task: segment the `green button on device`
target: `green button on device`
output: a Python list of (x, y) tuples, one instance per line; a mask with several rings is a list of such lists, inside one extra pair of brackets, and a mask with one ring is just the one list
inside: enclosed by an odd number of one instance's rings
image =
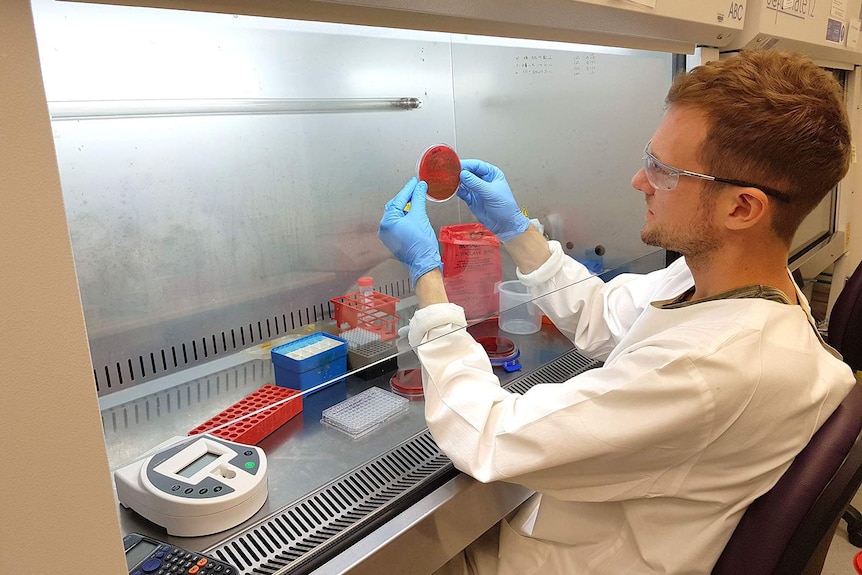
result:
[(246, 469), (250, 469), (254, 468), (256, 464), (252, 461), (249, 461), (245, 463), (245, 467)]

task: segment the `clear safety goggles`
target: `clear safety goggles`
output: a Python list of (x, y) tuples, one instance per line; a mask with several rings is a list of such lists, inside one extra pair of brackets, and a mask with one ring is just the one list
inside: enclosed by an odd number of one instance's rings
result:
[(680, 175), (742, 187), (747, 187), (759, 189), (768, 196), (784, 202), (791, 202), (790, 197), (784, 192), (767, 187), (737, 180), (727, 179), (690, 171), (673, 167), (658, 160), (650, 151), (651, 140), (644, 147), (644, 170), (650, 185), (656, 189), (669, 191), (676, 188)]

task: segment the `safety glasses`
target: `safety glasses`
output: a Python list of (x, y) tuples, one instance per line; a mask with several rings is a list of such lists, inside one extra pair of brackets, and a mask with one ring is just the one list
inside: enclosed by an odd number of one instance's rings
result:
[(675, 189), (681, 175), (743, 187), (747, 187), (759, 189), (765, 194), (778, 200), (789, 203), (792, 199), (784, 192), (767, 187), (736, 180), (723, 178), (676, 168), (662, 162), (650, 153), (651, 140), (644, 148), (644, 168), (648, 181), (654, 188), (669, 191)]

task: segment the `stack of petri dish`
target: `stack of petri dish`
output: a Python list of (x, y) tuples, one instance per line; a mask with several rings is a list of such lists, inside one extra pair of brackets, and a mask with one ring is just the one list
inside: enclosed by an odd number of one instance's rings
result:
[(424, 398), (424, 393), (422, 385), (421, 369), (404, 369), (396, 372), (390, 379), (390, 388), (397, 394), (410, 400), (418, 400)]
[(519, 360), (520, 355), (520, 351), (512, 340), (502, 337), (486, 336), (484, 337), (477, 337), (476, 341), (482, 345), (489, 357), (492, 366), (497, 366), (501, 367), (507, 372), (512, 372), (520, 370), (523, 367)]

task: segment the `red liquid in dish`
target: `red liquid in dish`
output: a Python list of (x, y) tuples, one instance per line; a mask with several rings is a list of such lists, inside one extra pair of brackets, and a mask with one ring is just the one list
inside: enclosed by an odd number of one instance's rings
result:
[(514, 355), (517, 350), (513, 341), (506, 338), (492, 337), (484, 337), (476, 338), (476, 341), (482, 345), (491, 360), (500, 360), (507, 359)]
[(455, 194), (460, 182), (460, 174), (461, 168), (460, 159), (452, 148), (442, 144), (430, 147), (423, 153), (419, 161), (418, 170), (419, 179), (428, 183), (428, 197), (436, 201), (445, 201)]
[(398, 371), (390, 378), (390, 385), (392, 390), (396, 393), (400, 395), (411, 399), (423, 397), (423, 391), (421, 373), (421, 369), (407, 369)]

